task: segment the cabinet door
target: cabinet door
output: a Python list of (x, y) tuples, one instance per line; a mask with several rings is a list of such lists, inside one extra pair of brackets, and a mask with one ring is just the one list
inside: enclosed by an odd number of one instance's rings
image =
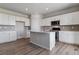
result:
[(9, 42), (9, 31), (3, 31), (1, 32), (0, 33), (0, 43)]
[(72, 23), (72, 15), (70, 14), (65, 14), (61, 16), (60, 25), (71, 25)]
[(9, 25), (8, 15), (6, 14), (0, 14), (0, 22), (1, 20), (0, 24), (3, 25)]
[(11, 15), (9, 15), (9, 25), (15, 25), (15, 16)]
[(79, 24), (79, 12), (72, 12), (74, 13), (70, 13), (62, 15), (60, 23), (62, 25), (72, 25)]
[(0, 25), (2, 25), (3, 24), (2, 19), (2, 14), (0, 14)]
[(73, 13), (72, 14), (72, 24), (79, 24), (79, 12), (75, 12)]
[(10, 41), (15, 41), (17, 39), (16, 32), (17, 31), (10, 31)]
[(4, 26), (5, 25), (9, 25), (8, 15), (6, 14), (2, 14), (2, 18)]

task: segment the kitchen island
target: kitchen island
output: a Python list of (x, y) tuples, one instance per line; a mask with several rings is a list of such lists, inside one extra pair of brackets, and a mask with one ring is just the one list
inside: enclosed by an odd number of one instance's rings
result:
[(55, 45), (55, 32), (37, 32), (31, 31), (31, 37), (30, 42), (39, 46), (46, 49), (51, 50), (52, 50), (52, 49)]

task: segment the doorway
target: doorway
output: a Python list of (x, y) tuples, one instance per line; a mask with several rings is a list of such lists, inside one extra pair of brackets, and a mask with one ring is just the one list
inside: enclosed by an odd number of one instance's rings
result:
[(16, 21), (16, 29), (17, 35), (17, 39), (24, 38), (24, 26), (25, 22), (20, 21)]

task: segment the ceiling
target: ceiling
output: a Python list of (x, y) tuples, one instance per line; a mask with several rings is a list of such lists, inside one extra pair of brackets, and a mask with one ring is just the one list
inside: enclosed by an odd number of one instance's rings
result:
[[(45, 14), (51, 12), (55, 12), (55, 11), (67, 8), (79, 5), (76, 3), (0, 3), (0, 7), (6, 9), (18, 12), (24, 14), (28, 14), (29, 15), (35, 13)], [(28, 8), (27, 12), (26, 9), (26, 8)], [(48, 8), (48, 10), (45, 9)]]

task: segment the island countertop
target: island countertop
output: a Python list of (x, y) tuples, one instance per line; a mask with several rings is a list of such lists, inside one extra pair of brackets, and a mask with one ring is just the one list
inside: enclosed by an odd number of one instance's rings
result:
[(48, 32), (40, 31), (31, 31), (29, 32), (40, 33), (52, 33), (57, 31)]

